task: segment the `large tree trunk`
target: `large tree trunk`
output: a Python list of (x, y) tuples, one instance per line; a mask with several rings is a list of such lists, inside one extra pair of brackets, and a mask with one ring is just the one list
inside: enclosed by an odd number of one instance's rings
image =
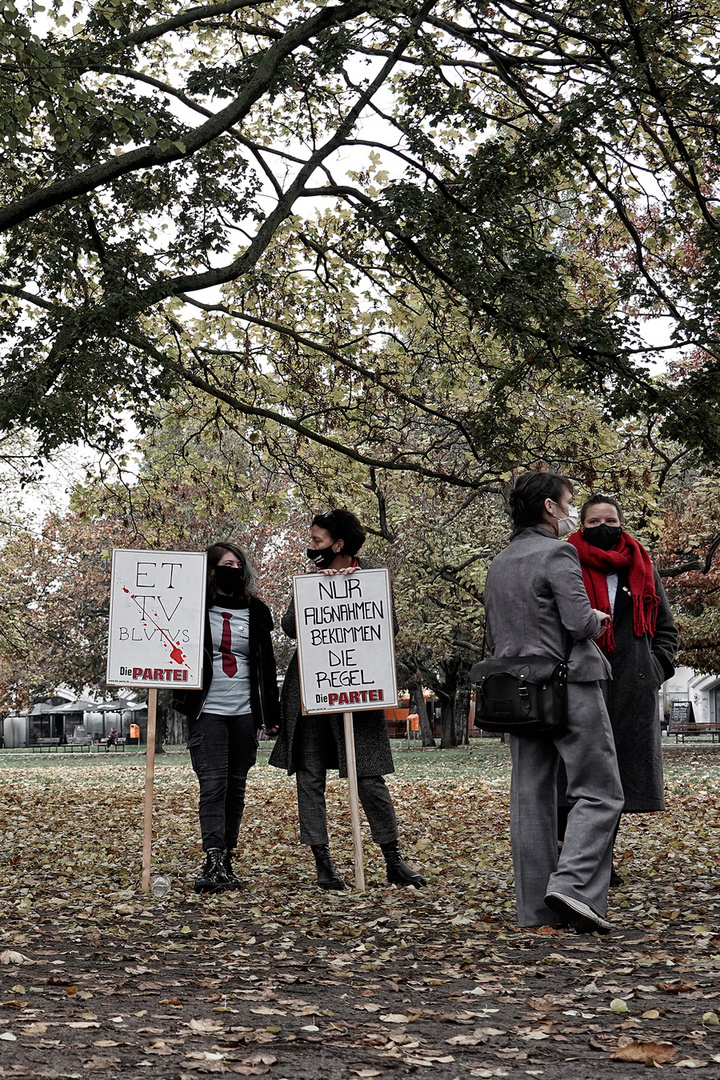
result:
[(457, 746), (457, 734), (455, 722), (455, 707), (458, 685), (458, 676), (461, 665), (459, 657), (453, 656), (439, 666), (444, 677), (435, 688), (441, 703), (441, 748), (451, 748)]
[(441, 748), (454, 748), (457, 744), (455, 725), (454, 694), (449, 696), (446, 692), (440, 695), (441, 709)]
[(164, 714), (158, 706), (156, 717), (155, 740), (155, 756), (165, 753), (163, 744), (164, 740)]
[(418, 681), (409, 684), (409, 704), (410, 712), (416, 712), (419, 717), (421, 738), (423, 747), (433, 747), (436, 745), (432, 730), (432, 726), (428, 716), (428, 711), (424, 697), (421, 683)]
[(470, 693), (469, 688), (465, 688), (456, 693), (455, 704), (455, 728), (458, 745), (469, 745), (469, 715)]
[(157, 701), (155, 739), (155, 754), (157, 755), (165, 753), (163, 744), (167, 739), (168, 711), (174, 712), (171, 707), (172, 691), (168, 690), (158, 690)]
[(164, 711), (164, 743), (171, 745), (180, 745), (187, 742), (187, 718), (169, 705)]

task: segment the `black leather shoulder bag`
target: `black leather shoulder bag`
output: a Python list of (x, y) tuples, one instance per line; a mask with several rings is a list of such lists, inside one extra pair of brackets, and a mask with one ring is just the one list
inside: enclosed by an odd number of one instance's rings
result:
[(522, 735), (560, 734), (567, 726), (567, 681), (569, 656), (575, 642), (568, 633), (564, 658), (559, 662), (557, 658), (537, 655), (483, 659), (471, 669), (470, 678), (475, 687), (476, 703), (474, 725), (482, 730)]

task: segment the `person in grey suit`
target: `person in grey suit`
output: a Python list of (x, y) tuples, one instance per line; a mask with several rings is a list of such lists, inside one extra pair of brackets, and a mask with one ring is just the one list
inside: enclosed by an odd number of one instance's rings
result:
[[(568, 725), (559, 735), (510, 736), (512, 763), (511, 800), (511, 831), (519, 926), (571, 925), (580, 932), (607, 932), (613, 927), (604, 919), (610, 877), (613, 837), (624, 799), (604, 693), (610, 665), (592, 640), (600, 635), (609, 616), (589, 605), (576, 548), (559, 541), (576, 527), (572, 481), (556, 473), (527, 471), (518, 478), (510, 498), (514, 531), (508, 546), (493, 559), (488, 572), (484, 594), (488, 640), (496, 656), (546, 655), (563, 659), (569, 634), (572, 641), (567, 685)], [(562, 851), (558, 856), (557, 833), (556, 776), (560, 758), (566, 767), (570, 811)]]

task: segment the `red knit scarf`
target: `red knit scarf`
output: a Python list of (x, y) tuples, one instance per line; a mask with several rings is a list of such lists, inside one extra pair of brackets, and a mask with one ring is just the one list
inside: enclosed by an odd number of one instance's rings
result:
[[(577, 550), (580, 558), (584, 582), (591, 605), (600, 611), (611, 614), (606, 575), (627, 571), (633, 606), (633, 631), (636, 636), (641, 637), (646, 633), (654, 637), (660, 599), (655, 590), (654, 570), (648, 554), (639, 542), (624, 531), (616, 547), (608, 552), (589, 544), (578, 530), (567, 539)], [(612, 618), (606, 625), (605, 632), (597, 643), (606, 656), (611, 656), (615, 650), (615, 642)]]

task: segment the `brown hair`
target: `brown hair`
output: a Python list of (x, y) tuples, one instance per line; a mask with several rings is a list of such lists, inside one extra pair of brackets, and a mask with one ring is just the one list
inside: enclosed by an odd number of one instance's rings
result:
[(547, 498), (559, 503), (564, 492), (573, 493), (573, 484), (566, 476), (552, 472), (529, 471), (520, 475), (516, 481), (509, 498), (514, 527), (516, 531), (536, 525), (543, 520), (544, 504)]
[(583, 526), (588, 510), (593, 506), (606, 503), (611, 505), (616, 509), (620, 523), (622, 524), (623, 518), (622, 509), (616, 500), (609, 496), (599, 493), (594, 493), (583, 503), (580, 512), (580, 522)]

